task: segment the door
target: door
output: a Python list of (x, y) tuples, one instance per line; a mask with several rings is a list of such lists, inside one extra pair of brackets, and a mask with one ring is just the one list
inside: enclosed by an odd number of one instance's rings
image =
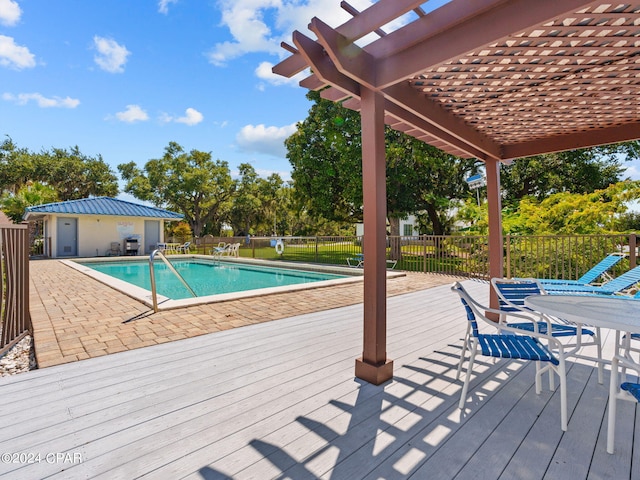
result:
[(160, 221), (145, 220), (144, 227), (144, 242), (143, 249), (145, 249), (144, 253), (150, 254), (153, 250), (157, 248), (157, 245), (160, 241)]
[(59, 217), (57, 220), (57, 257), (76, 256), (78, 255), (77, 235), (77, 218)]

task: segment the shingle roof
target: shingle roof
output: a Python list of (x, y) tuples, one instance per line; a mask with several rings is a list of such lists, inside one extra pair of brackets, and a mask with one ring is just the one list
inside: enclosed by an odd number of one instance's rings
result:
[(69, 201), (52, 203), (28, 207), (25, 214), (25, 219), (34, 214), (56, 214), (99, 215), (125, 216), (146, 217), (169, 219), (182, 219), (184, 215), (170, 211), (154, 207), (137, 204), (109, 197), (97, 197)]

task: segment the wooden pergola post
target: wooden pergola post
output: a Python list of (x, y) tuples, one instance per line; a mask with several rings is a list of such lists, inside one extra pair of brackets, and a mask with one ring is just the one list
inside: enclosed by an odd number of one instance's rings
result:
[(384, 107), (384, 97), (379, 93), (363, 88), (361, 92), (361, 104), (363, 185), (364, 231), (363, 249), (365, 254), (364, 263), (364, 328), (362, 357), (356, 359), (355, 376), (377, 386), (393, 377), (393, 361), (386, 358), (386, 198), (386, 173)]
[[(365, 250), (364, 307), (364, 347), (362, 357), (356, 361), (356, 376), (377, 385), (392, 377), (392, 362), (386, 359), (386, 216), (384, 124), (458, 157), (485, 161), (487, 177), (490, 277), (502, 277), (504, 267), (502, 235), (499, 162), (549, 153), (640, 139), (640, 88), (633, 73), (637, 70), (637, 30), (640, 14), (635, 4), (592, 0), (480, 0), (474, 1), (452, 0), (425, 12), (423, 0), (379, 0), (360, 13), (344, 0), (340, 5), (353, 17), (335, 28), (314, 17), (308, 27), (317, 41), (296, 30), (292, 36), (294, 45), (281, 44), (290, 55), (273, 68), (273, 72), (291, 79), (310, 67), (309, 74), (299, 84), (305, 88), (320, 92), (321, 97), (362, 113)], [(416, 14), (407, 22), (394, 22), (410, 12)], [(491, 291), (490, 306), (498, 307), (497, 296)]]
[[(489, 273), (491, 278), (496, 277), (503, 277), (504, 260), (503, 249), (503, 241), (501, 215), (500, 174), (500, 163), (497, 159), (488, 158), (485, 163), (487, 186), (488, 219), (489, 233), (488, 243), (489, 253)], [(490, 308), (499, 308), (499, 304), (497, 295), (491, 288), (490, 295)]]

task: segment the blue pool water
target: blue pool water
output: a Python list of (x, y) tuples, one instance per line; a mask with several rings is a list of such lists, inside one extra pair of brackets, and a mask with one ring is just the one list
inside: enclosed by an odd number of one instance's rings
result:
[[(306, 283), (345, 278), (345, 276), (315, 272), (220, 262), (208, 262), (204, 260), (191, 259), (170, 262), (198, 296), (203, 296)], [(148, 290), (151, 289), (149, 261), (116, 261), (114, 262), (81, 262), (87, 267)], [(194, 298), (162, 261), (156, 260), (154, 265), (157, 290), (159, 294), (174, 300)]]

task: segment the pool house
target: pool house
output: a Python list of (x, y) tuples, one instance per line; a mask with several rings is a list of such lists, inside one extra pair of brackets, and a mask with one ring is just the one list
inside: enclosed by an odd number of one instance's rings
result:
[(160, 208), (130, 202), (110, 197), (95, 197), (40, 205), (28, 207), (24, 217), (24, 221), (41, 223), (43, 255), (52, 258), (85, 257), (149, 254), (160, 243), (164, 242), (164, 226), (165, 222), (182, 220), (183, 215)]

